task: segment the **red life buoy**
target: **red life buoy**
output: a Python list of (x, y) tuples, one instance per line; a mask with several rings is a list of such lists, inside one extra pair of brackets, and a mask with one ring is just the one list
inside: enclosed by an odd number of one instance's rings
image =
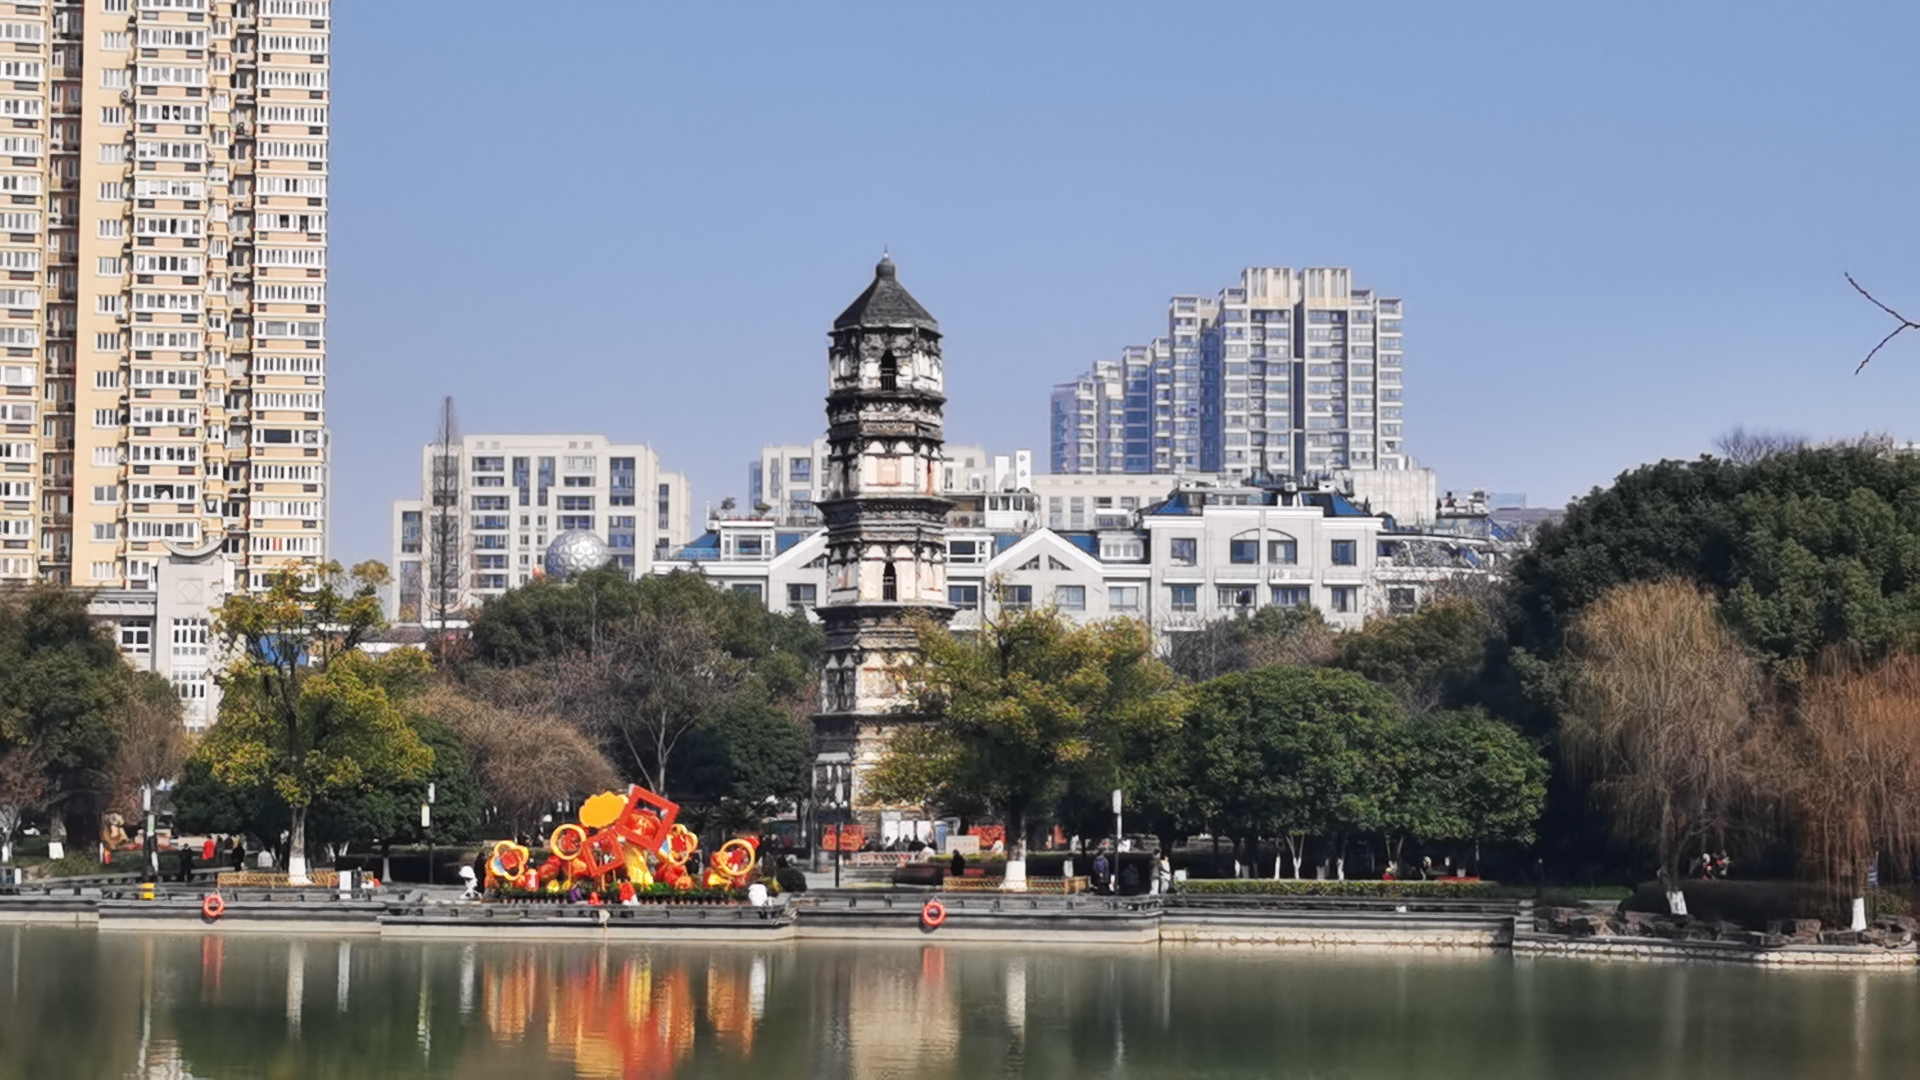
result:
[(930, 900), (922, 909), (921, 918), (924, 925), (930, 929), (936, 929), (943, 924), (947, 916), (946, 909), (938, 900)]
[(225, 909), (224, 900), (217, 894), (208, 894), (203, 901), (202, 909), (203, 915), (210, 920), (217, 919), (222, 915)]

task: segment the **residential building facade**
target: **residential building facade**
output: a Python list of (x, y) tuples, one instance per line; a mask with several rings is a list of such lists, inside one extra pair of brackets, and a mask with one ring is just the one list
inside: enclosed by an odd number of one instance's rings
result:
[[(1515, 551), (1497, 531), (1447, 524), (1445, 531), (1400, 529), (1385, 515), (1367, 512), (1334, 486), (1212, 484), (1159, 477), (1160, 493), (1135, 510), (1112, 509), (1073, 528), (1050, 527), (1042, 504), (982, 527), (947, 527), (945, 575), (954, 630), (969, 630), (1008, 610), (1051, 606), (1079, 622), (1119, 616), (1143, 619), (1164, 645), (1170, 636), (1267, 606), (1314, 607), (1336, 629), (1357, 629), (1370, 616), (1411, 612), (1446, 583), (1494, 574)], [(672, 559), (656, 563), (655, 572), (697, 571), (719, 587), (759, 597), (775, 612), (809, 612), (826, 596), (825, 530), (782, 527), (771, 521), (724, 521)]]
[(1179, 295), (1169, 300), (1166, 335), (1123, 351), (1120, 363), (1099, 362), (1081, 379), (1056, 387), (1050, 400), (1054, 472), (1214, 473), (1238, 477), (1324, 477), (1340, 470), (1399, 470), (1411, 467), (1404, 440), (1402, 301), (1355, 287), (1348, 267), (1244, 269), (1238, 283), (1215, 296)]
[(422, 448), (422, 497), (394, 503), (389, 617), (398, 623), (431, 622), (464, 613), (541, 573), (546, 546), (560, 534), (574, 529), (596, 533), (609, 544), (614, 564), (634, 575), (649, 573), (654, 560), (688, 544), (690, 493), (685, 475), (663, 469), (655, 452), (645, 444), (615, 443), (598, 434), (536, 435), (481, 434), (464, 436), (444, 450), (437, 442)]
[(1120, 365), (1110, 361), (1099, 361), (1076, 381), (1055, 386), (1050, 400), (1050, 440), (1051, 472), (1056, 474), (1125, 472), (1126, 441), (1125, 410), (1127, 405), (1126, 386)]
[(183, 724), (193, 733), (205, 730), (217, 718), (221, 689), (216, 677), (224, 659), (221, 644), (213, 635), (214, 612), (231, 592), (237, 579), (233, 557), (226, 554), (220, 541), (213, 539), (197, 547), (169, 544), (156, 555), (148, 584), (136, 589), (101, 589), (90, 594), (89, 613), (110, 624), (123, 656), (137, 670), (154, 672), (168, 679), (181, 698)]
[(169, 546), (219, 545), (240, 587), (260, 587), (271, 572), (324, 559), (329, 512), (326, 371), (330, 11), (326, 0), (77, 0), (73, 2), (0, 4), (0, 37), (11, 44), (0, 66), (0, 108), (10, 126), (0, 140), (0, 349), (0, 581), (34, 578), (110, 590), (148, 590)]

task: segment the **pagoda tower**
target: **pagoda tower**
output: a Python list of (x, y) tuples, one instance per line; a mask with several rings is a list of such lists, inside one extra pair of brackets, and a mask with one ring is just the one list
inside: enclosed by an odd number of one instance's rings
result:
[(815, 748), (822, 762), (850, 763), (852, 818), (874, 828), (882, 808), (864, 795), (864, 778), (900, 725), (919, 721), (895, 672), (919, 654), (910, 616), (918, 612), (944, 623), (954, 613), (947, 596), (945, 518), (953, 503), (939, 494), (943, 457), (943, 372), (938, 322), (900, 285), (893, 261), (883, 256), (870, 284), (833, 323), (830, 343), (826, 485), (817, 503), (826, 523), (827, 594), (817, 610), (824, 622), (825, 650), (820, 712), (815, 717)]

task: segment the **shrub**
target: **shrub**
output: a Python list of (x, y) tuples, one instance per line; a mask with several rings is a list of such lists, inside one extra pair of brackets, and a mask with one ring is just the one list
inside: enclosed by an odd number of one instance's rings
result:
[[(1851, 912), (1841, 912), (1847, 902), (1837, 901), (1820, 885), (1800, 882), (1724, 881), (1687, 881), (1681, 885), (1690, 918), (1706, 922), (1731, 922), (1750, 930), (1764, 930), (1771, 921), (1800, 918), (1820, 919), (1829, 926), (1844, 926)], [(1668, 908), (1663, 887), (1655, 881), (1642, 884), (1621, 906), (1624, 910), (1666, 915)]]
[(1869, 889), (1868, 902), (1870, 918), (1875, 920), (1894, 918), (1909, 914), (1912, 906), (1909, 897), (1897, 891), (1884, 888)]
[(1190, 895), (1260, 895), (1383, 898), (1488, 898), (1495, 895), (1496, 886), (1486, 882), (1421, 881), (1252, 879), (1240, 880), (1189, 880), (1178, 889)]

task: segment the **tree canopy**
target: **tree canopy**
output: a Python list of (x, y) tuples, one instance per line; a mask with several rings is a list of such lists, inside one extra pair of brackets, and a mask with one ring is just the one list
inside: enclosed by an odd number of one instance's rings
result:
[(0, 593), (0, 750), (19, 750), (30, 756), (46, 779), (46, 789), (36, 801), (61, 805), (79, 829), (89, 830), (112, 792), (128, 708), (177, 706), (172, 688), (159, 676), (134, 671), (122, 660), (111, 632), (88, 613), (88, 595), (50, 585)]
[(1678, 576), (1712, 590), (1734, 632), (1784, 676), (1795, 679), (1822, 649), (1842, 643), (1871, 657), (1920, 645), (1920, 460), (1859, 444), (1783, 450), (1744, 464), (1712, 456), (1689, 462), (1665, 461), (1635, 469), (1570, 506), (1563, 522), (1541, 529), (1536, 545), (1515, 563), (1516, 641), (1538, 655), (1557, 655), (1571, 620), (1612, 586)]
[(1100, 792), (1128, 786), (1126, 747), (1144, 733), (1174, 728), (1184, 703), (1174, 674), (1153, 655), (1151, 638), (1143, 624), (1125, 619), (1077, 626), (1050, 609), (1016, 613), (963, 638), (928, 620), (917, 626), (922, 659), (900, 672), (921, 713), (932, 718), (929, 724), (900, 732), (870, 779), (870, 794), (882, 801), (950, 806), (981, 801), (1006, 823), (1009, 846), (1024, 845), (1026, 829), (1038, 815), (1050, 813), (1069, 791)]
[(398, 702), (422, 687), (431, 663), (417, 650), (397, 650), (375, 658), (357, 647), (383, 623), (376, 589), (385, 582), (385, 567), (365, 562), (349, 573), (335, 563), (319, 567), (312, 576), (276, 574), (263, 592), (229, 595), (221, 607), (214, 629), (236, 657), (224, 676), (220, 716), (198, 750), (215, 779), (242, 790), (270, 787), (290, 812), (289, 870), (296, 882), (305, 876), (307, 812), (317, 799), (352, 792), (369, 794), (382, 784), (420, 780), (432, 766), (433, 752), (411, 727)]

